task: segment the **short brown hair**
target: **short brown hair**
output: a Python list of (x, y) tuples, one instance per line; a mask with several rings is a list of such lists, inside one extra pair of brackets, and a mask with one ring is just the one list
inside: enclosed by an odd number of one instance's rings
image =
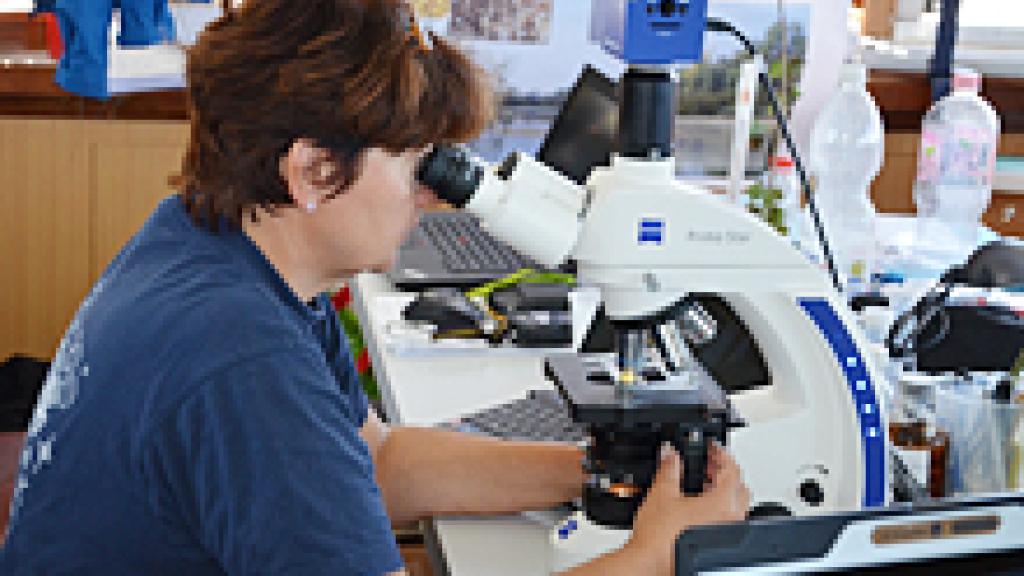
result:
[(403, 0), (247, 0), (240, 9), (225, 8), (224, 16), (210, 25), (188, 53), (187, 76), (192, 132), (181, 175), (174, 179), (194, 220), (216, 230), (220, 220), (237, 227), (248, 210), (258, 206), (268, 210), (292, 203), (278, 163), (294, 141), (306, 138), (328, 151), (336, 169), (329, 183), (337, 195), (357, 178), (360, 152), (370, 146), (397, 152), (420, 148), (435, 143), (465, 142), (477, 136), (492, 118), (493, 98), (481, 71), (454, 47), (432, 34), (426, 47)]

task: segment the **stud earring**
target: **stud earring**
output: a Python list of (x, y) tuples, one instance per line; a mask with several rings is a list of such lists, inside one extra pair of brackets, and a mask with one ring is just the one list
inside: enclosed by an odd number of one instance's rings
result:
[(311, 200), (306, 203), (305, 208), (306, 212), (311, 214), (315, 211), (317, 206), (315, 200)]

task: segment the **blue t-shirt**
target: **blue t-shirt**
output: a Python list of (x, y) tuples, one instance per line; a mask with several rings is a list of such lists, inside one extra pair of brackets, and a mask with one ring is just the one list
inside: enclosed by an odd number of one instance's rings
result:
[(301, 302), (247, 236), (238, 231), (213, 234), (193, 224), (177, 196), (163, 201), (145, 225), (114, 260), (83, 303), (61, 343), (31, 423), (12, 508), (9, 537), (0, 554), (0, 574), (71, 574), (385, 574), (403, 566), (375, 480), (372, 458), (358, 433), (367, 412), (367, 401), (358, 382), (346, 340), (329, 299), (322, 295), (312, 305)]

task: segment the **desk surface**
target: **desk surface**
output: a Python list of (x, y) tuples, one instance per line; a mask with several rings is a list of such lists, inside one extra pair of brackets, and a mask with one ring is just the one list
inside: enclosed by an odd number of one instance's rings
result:
[[(481, 350), (479, 362), (466, 355), (434, 357), (396, 355), (390, 352), (381, 337), (385, 329), (382, 311), (373, 305), (376, 296), (394, 293), (390, 283), (381, 275), (361, 274), (352, 281), (355, 310), (363, 326), (366, 343), (380, 388), (384, 407), (390, 421), (405, 425), (430, 425), (523, 396), (528, 390), (549, 387), (543, 375), (542, 354), (490, 355)], [(432, 522), (450, 575), (457, 576), (527, 576), (546, 574), (549, 529), (538, 522), (519, 516), (489, 518), (444, 518)]]

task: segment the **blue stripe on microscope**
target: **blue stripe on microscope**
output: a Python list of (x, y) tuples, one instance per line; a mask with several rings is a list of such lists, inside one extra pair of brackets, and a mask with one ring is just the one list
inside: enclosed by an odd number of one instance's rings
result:
[(885, 453), (886, 431), (881, 423), (878, 399), (862, 356), (849, 332), (827, 300), (820, 298), (799, 298), (798, 303), (816, 324), (828, 342), (847, 380), (858, 413), (865, 464), (865, 481), (864, 506), (884, 506), (886, 469)]

